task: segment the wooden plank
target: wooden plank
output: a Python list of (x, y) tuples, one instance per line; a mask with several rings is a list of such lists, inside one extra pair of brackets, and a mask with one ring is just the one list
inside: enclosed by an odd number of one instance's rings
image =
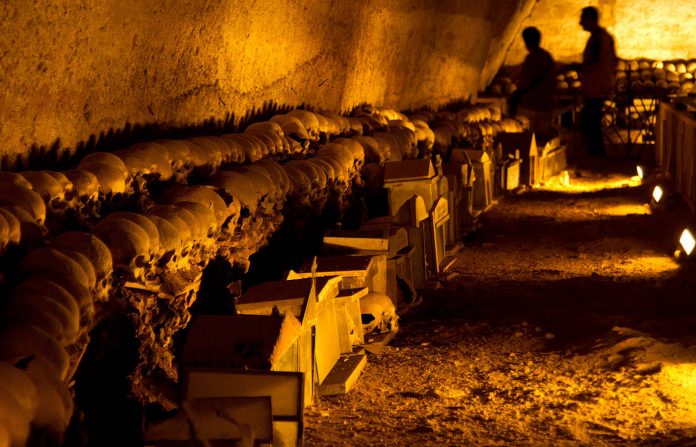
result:
[[(228, 442), (232, 445), (239, 445), (230, 441), (241, 441), (250, 430), (257, 442), (269, 444), (273, 441), (272, 407), (270, 395), (261, 397), (233, 397), (192, 399), (189, 403), (190, 416), (194, 419), (198, 436), (203, 437), (214, 445)], [(188, 416), (181, 412), (172, 418), (150, 427), (144, 434), (146, 446), (188, 446), (192, 445), (189, 421)]]
[(427, 159), (423, 160), (414, 160), (394, 161), (385, 163), (384, 180), (385, 184), (396, 182), (412, 180), (429, 179), (435, 176), (435, 172), (431, 161)]
[(385, 348), (393, 338), (397, 331), (390, 331), (388, 332), (373, 334), (366, 334), (365, 339), (366, 343), (362, 347), (368, 352), (375, 354), (379, 354), (383, 352)]
[(357, 381), (362, 371), (367, 363), (367, 358), (365, 354), (352, 354), (350, 355), (342, 356), (333, 368), (319, 388), (319, 392), (320, 396), (344, 394), (351, 390)]

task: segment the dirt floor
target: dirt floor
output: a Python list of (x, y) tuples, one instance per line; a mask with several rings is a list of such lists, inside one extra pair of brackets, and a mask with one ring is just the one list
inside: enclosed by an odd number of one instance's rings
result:
[(382, 355), (369, 355), (368, 364), (355, 388), (345, 395), (324, 399), (306, 412), (305, 446), (696, 446), (696, 269), (693, 264), (677, 264), (671, 255), (686, 215), (684, 211), (652, 213), (646, 204), (652, 188), (631, 179), (633, 166), (606, 163), (601, 169), (571, 171), (569, 186), (558, 178), (541, 188), (503, 199), (481, 218), (482, 229), (468, 237), (448, 280), (426, 294), (423, 306), (403, 317), (401, 330)]

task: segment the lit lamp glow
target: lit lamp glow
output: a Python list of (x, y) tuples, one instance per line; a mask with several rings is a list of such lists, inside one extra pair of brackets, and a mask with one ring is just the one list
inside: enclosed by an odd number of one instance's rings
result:
[(636, 168), (637, 174), (640, 179), (644, 179), (644, 170), (642, 166), (638, 165)]
[(652, 194), (653, 200), (654, 198), (655, 203), (659, 203), (661, 199), (663, 196), (664, 192), (661, 186), (657, 185), (654, 189)]
[(685, 229), (680, 237), (679, 241), (684, 252), (687, 256), (691, 255), (696, 245), (696, 241), (691, 233), (688, 229)]

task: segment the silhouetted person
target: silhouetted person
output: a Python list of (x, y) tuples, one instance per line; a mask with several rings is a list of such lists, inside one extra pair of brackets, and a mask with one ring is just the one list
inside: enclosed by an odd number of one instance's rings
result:
[(556, 81), (555, 76), (556, 72), (555, 61), (549, 52), (540, 47), (541, 34), (536, 27), (528, 27), (523, 30), (522, 35), (526, 47), (529, 53), (522, 64), (518, 88), (513, 94), (511, 101), (511, 114), (515, 114), (517, 105), (520, 113), (526, 115), (529, 119), (532, 130), (544, 140), (551, 128), (552, 113), (554, 106), (554, 98)]
[(606, 30), (599, 25), (599, 11), (593, 7), (582, 8), (580, 23), (584, 30), (590, 33), (583, 55), (581, 70), (583, 74), (581, 92), (583, 99), (583, 108), (581, 114), (581, 125), (584, 143), (589, 155), (605, 155), (602, 127), (602, 110), (604, 102), (613, 95), (615, 86), (615, 70), (617, 62), (614, 39)]

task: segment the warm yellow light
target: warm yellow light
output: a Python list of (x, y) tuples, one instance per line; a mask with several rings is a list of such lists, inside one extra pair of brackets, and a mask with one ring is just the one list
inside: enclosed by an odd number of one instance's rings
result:
[(655, 203), (659, 203), (664, 193), (662, 188), (658, 185), (654, 188), (652, 195), (653, 199), (654, 199)]
[(642, 185), (642, 180), (637, 176), (629, 177), (618, 175), (612, 175), (608, 177), (594, 176), (590, 174), (583, 175), (582, 177), (574, 177), (571, 179), (569, 173), (566, 171), (554, 177), (537, 189), (543, 190), (563, 192), (569, 194), (594, 192), (602, 190), (627, 188), (628, 187), (636, 187)]
[(570, 185), (570, 178), (569, 174), (567, 170), (564, 170), (560, 175), (560, 181), (561, 185), (566, 186), (566, 187)]
[(687, 256), (691, 254), (693, 250), (696, 245), (696, 241), (691, 233), (688, 229), (685, 229), (680, 237), (679, 241)]
[(642, 166), (638, 165), (636, 168), (637, 174), (640, 178), (640, 179), (644, 179), (644, 171)]

